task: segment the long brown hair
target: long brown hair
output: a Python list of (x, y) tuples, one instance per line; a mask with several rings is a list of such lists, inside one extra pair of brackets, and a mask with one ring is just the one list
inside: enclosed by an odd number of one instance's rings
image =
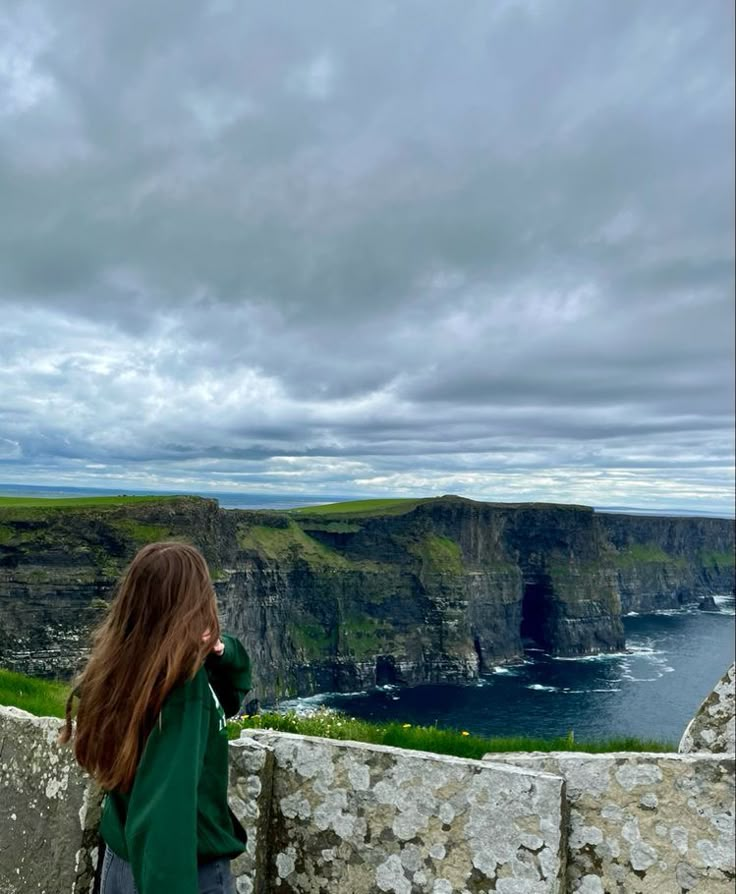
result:
[[(194, 547), (178, 542), (162, 542), (147, 545), (137, 553), (121, 580), (106, 617), (95, 633), (90, 657), (67, 703), (66, 724), (60, 734), (60, 742), (68, 742), (72, 737), (71, 709), (73, 696), (78, 693), (79, 703), (73, 747), (78, 762), (107, 790), (130, 788), (145, 742), (155, 723), (165, 699), (174, 686), (194, 677), (220, 634), (215, 595), (205, 560)], [(204, 642), (203, 634), (208, 630), (211, 636)]]

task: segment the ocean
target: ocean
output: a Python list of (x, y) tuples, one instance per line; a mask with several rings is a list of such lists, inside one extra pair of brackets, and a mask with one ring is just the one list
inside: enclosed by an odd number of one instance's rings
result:
[(400, 720), (408, 723), (466, 730), (484, 736), (563, 736), (572, 731), (577, 741), (629, 736), (667, 741), (676, 746), (689, 720), (734, 658), (734, 597), (718, 597), (719, 612), (691, 610), (624, 617), (627, 652), (572, 659), (559, 659), (531, 651), (519, 665), (498, 668), (475, 685), (425, 685), (409, 688), (385, 688), (366, 693), (328, 694), (288, 703), (298, 710), (308, 710), (321, 703), (356, 717), (376, 721)]

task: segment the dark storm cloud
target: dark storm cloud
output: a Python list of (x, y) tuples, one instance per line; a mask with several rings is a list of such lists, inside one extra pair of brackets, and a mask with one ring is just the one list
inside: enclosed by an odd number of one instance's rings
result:
[(529, 495), (727, 506), (732, 486), (733, 350), (733, 12), (723, 3), (419, 2), (210, 3), (187, 9), (176, 3), (70, 3), (10, 3), (0, 13), (0, 293), (3, 315), (0, 457), (8, 477), (221, 486), (343, 491), (458, 490), (481, 496), (527, 487)]

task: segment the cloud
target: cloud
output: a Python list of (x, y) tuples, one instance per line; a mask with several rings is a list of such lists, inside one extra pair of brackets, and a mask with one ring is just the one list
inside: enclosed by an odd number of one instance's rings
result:
[(347, 493), (454, 490), (474, 495), (733, 508), (733, 13), (718, 3), (645, 5), (509, 2), (504, 4), (372, 3), (359, 8), (333, 0), (266, 6), (217, 2), (184, 12), (177, 4), (69, 4), (11, 2), (0, 18), (0, 302), (6, 334), (0, 352), (0, 479), (221, 487)]

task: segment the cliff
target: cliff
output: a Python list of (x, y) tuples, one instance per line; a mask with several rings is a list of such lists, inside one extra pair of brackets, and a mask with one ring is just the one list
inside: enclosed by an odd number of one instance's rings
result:
[(241, 637), (253, 656), (259, 697), (357, 689), (378, 684), (471, 680), (495, 664), (521, 656), (525, 646), (535, 645), (558, 655), (575, 655), (623, 649), (622, 612), (678, 607), (733, 588), (733, 523), (717, 519), (654, 518), (602, 515), (580, 506), (478, 503), (457, 497), (386, 502), (364, 508), (348, 505), (287, 513), (221, 510), (216, 502), (198, 498), (174, 498), (84, 507), (0, 506), (0, 665), (34, 674), (69, 675), (83, 658), (90, 627), (100, 618), (119, 572), (142, 542), (180, 536), (200, 546), (209, 561), (226, 626)]
[(680, 608), (684, 605), (697, 603), (714, 594), (729, 594), (734, 592), (734, 522), (729, 520), (709, 518), (659, 517), (602, 514), (597, 517), (605, 536), (616, 550), (617, 587), (621, 598), (622, 610), (644, 612)]

